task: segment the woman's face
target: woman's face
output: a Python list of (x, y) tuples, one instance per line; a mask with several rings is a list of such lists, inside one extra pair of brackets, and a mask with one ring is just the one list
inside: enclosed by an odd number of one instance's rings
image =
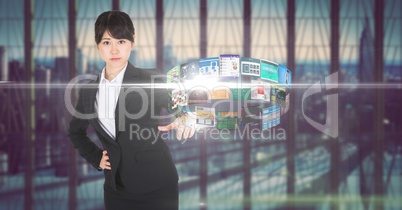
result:
[(103, 35), (102, 38), (101, 42), (97, 45), (99, 51), (102, 58), (106, 63), (106, 68), (110, 70), (119, 69), (123, 68), (126, 65), (130, 55), (130, 53), (134, 46), (134, 43), (127, 39), (116, 39), (110, 36), (107, 30)]

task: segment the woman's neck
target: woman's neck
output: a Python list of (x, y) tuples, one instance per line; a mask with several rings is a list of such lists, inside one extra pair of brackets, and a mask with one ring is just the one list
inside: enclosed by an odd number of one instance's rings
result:
[(123, 69), (127, 64), (124, 65), (120, 67), (114, 67), (106, 66), (105, 69), (105, 78), (110, 81), (114, 79)]

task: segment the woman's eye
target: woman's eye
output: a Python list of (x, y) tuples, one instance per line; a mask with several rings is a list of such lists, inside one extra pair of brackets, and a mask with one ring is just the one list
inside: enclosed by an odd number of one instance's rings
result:
[(120, 44), (124, 44), (126, 42), (124, 40), (120, 40), (119, 43)]
[(105, 45), (109, 45), (111, 43), (108, 41), (104, 41), (103, 44)]

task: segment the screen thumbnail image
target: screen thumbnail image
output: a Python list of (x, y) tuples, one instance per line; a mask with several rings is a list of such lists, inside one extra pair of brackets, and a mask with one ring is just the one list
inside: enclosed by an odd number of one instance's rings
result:
[(193, 89), (188, 92), (188, 103), (193, 104), (202, 103), (206, 103), (209, 98), (208, 94), (208, 90), (202, 89)]
[(261, 112), (261, 108), (259, 105), (256, 105), (252, 106), (246, 106), (241, 108), (241, 125), (244, 126), (247, 124), (251, 123), (252, 124), (261, 123), (261, 115), (260, 110)]
[(264, 108), (262, 110), (262, 130), (265, 130), (280, 124), (280, 107), (278, 106), (274, 106), (270, 107)]
[(278, 83), (283, 85), (288, 88), (290, 88), (291, 84), (291, 71), (284, 66), (283, 65), (279, 65), (279, 71), (278, 76), (279, 74)]
[(255, 80), (251, 80), (251, 99), (257, 99), (270, 101), (270, 84), (263, 81)]
[(243, 57), (241, 60), (241, 71), (242, 75), (247, 75), (260, 77), (260, 60), (258, 59), (249, 58)]
[(171, 97), (172, 109), (174, 109), (180, 106), (184, 106), (187, 105), (187, 95), (185, 90), (176, 89), (172, 91)]
[(285, 108), (281, 107), (281, 115), (282, 115), (288, 112), (289, 111), (290, 99), (290, 95), (291, 94), (287, 93), (285, 103), (285, 107), (283, 107)]
[(223, 77), (237, 77), (239, 76), (240, 62), (240, 56), (238, 55), (221, 55), (220, 58), (220, 76)]
[(271, 102), (280, 106), (281, 107), (285, 108), (286, 106), (286, 90), (285, 88), (278, 85), (272, 85), (271, 88)]
[(210, 98), (211, 99), (230, 99), (230, 92), (231, 94), (230, 88), (226, 87), (217, 87), (209, 90)]
[(213, 77), (218, 77), (219, 75), (219, 57), (212, 57), (210, 58), (203, 58), (199, 60), (199, 74), (200, 76)]
[(285, 108), (286, 106), (286, 94), (285, 90), (278, 90), (276, 94), (276, 102), (281, 108)]
[(277, 83), (278, 83), (278, 64), (275, 63), (270, 61), (262, 60), (261, 61), (261, 78), (264, 79)]
[(217, 114), (216, 119), (217, 117), (217, 129), (237, 129), (238, 127), (238, 112), (224, 111), (218, 111)]
[(196, 106), (195, 109), (196, 121), (196, 125), (201, 126), (206, 126), (208, 127), (213, 126), (211, 127), (215, 126), (215, 108), (211, 108), (205, 107)]
[(181, 65), (180, 71), (181, 77), (181, 79), (183, 82), (188, 80), (192, 80), (198, 77), (199, 73), (199, 60), (191, 62)]
[(168, 71), (167, 74), (167, 83), (171, 83), (180, 82), (180, 66), (175, 66), (175, 67)]

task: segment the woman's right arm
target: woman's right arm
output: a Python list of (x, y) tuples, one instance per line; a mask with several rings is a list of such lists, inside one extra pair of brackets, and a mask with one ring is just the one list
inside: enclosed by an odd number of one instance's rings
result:
[(89, 162), (96, 169), (100, 170), (99, 165), (102, 158), (102, 150), (93, 142), (90, 139), (87, 135), (88, 119), (81, 119), (78, 113), (84, 114), (83, 98), (84, 88), (80, 90), (78, 101), (75, 110), (76, 114), (73, 116), (69, 126), (68, 135), (74, 147), (78, 150), (79, 154)]

